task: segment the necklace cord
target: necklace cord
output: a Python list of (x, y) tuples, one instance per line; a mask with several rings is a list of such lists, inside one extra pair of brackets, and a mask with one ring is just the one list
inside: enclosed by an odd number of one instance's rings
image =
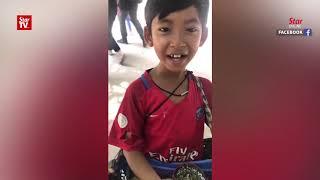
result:
[[(169, 92), (169, 96), (156, 107), (152, 112), (147, 114), (147, 118), (148, 117), (159, 109), (171, 96), (173, 96), (175, 91), (179, 88), (186, 79), (188, 77), (189, 73), (189, 72), (188, 70), (184, 78), (175, 89), (171, 92), (167, 91)], [(157, 87), (159, 86), (157, 85), (156, 85)]]
[(157, 87), (161, 90), (169, 94), (170, 95), (176, 96), (180, 97), (185, 95), (189, 92), (187, 91), (186, 91), (180, 94), (176, 94), (174, 93), (182, 84), (185, 80), (187, 76), (186, 74), (185, 77), (181, 83), (180, 81), (180, 84), (171, 92), (162, 88), (157, 84), (154, 82), (153, 82), (155, 85)]

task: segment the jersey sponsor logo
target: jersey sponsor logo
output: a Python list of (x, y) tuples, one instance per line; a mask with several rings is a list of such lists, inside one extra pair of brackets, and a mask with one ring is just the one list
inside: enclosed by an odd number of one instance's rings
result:
[(201, 106), (202, 107), (198, 107), (196, 113), (196, 119), (198, 120), (202, 120), (203, 119), (205, 115), (205, 111), (203, 107)]
[(153, 118), (159, 116), (159, 115), (152, 114), (148, 117)]
[(119, 127), (121, 128), (125, 128), (127, 126), (128, 122), (127, 117), (121, 113), (119, 113), (118, 116), (117, 120), (118, 122)]
[(190, 161), (197, 160), (195, 159), (199, 156), (199, 152), (195, 150), (191, 150), (187, 148), (189, 147), (173, 147), (169, 149), (169, 157), (167, 158), (158, 153), (149, 152), (149, 155), (150, 157), (163, 162), (181, 162)]

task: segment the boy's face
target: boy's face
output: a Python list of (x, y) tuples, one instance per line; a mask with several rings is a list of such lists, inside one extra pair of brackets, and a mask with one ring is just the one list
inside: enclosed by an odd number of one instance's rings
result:
[(205, 42), (207, 35), (207, 28), (203, 29), (197, 10), (193, 5), (188, 8), (171, 13), (167, 16), (160, 20), (159, 20), (157, 15), (152, 21), (151, 26), (151, 31), (145, 30), (145, 38), (150, 46), (154, 46), (155, 51), (160, 60), (160, 66), (165, 69), (174, 72), (184, 71), (187, 65), (195, 55), (199, 46), (200, 46)]

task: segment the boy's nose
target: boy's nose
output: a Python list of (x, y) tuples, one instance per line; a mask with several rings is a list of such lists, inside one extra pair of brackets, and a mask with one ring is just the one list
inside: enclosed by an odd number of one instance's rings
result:
[(177, 47), (186, 46), (186, 44), (183, 39), (183, 34), (179, 33), (177, 33), (171, 37), (170, 46), (173, 47)]

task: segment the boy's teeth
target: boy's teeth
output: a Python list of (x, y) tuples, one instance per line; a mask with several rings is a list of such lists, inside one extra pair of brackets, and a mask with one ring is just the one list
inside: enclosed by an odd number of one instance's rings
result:
[(174, 58), (180, 58), (182, 56), (177, 54), (172, 54), (171, 57)]

